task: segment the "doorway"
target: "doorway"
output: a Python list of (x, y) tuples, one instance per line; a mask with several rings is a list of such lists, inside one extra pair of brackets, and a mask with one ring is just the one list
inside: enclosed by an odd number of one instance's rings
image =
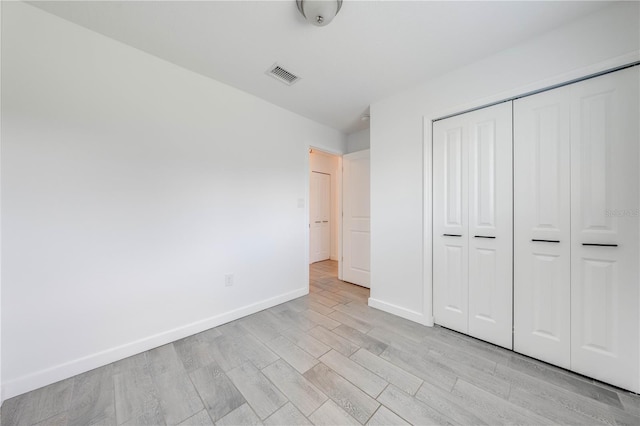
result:
[(324, 272), (332, 271), (336, 272), (335, 278), (364, 287), (370, 288), (370, 185), (369, 150), (364, 150), (339, 156), (322, 151), (312, 147), (309, 151), (309, 173), (310, 177), (309, 200), (309, 264), (328, 268)]
[[(309, 264), (325, 261), (330, 261), (338, 262), (340, 258), (340, 240), (339, 236), (340, 226), (340, 215), (341, 207), (340, 203), (341, 187), (341, 157), (313, 148), (309, 152), (310, 187), (309, 198)], [(341, 274), (336, 273), (336, 277)]]

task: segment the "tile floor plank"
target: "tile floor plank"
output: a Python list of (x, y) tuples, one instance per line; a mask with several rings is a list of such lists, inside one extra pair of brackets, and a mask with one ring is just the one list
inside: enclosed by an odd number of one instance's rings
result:
[(211, 418), (206, 410), (202, 410), (193, 416), (179, 424), (178, 426), (215, 426)]
[(314, 423), (312, 424), (319, 426), (358, 426), (361, 424), (331, 400), (329, 400), (308, 418)]
[(429, 360), (410, 352), (400, 350), (389, 346), (379, 357), (418, 377), (429, 383), (436, 385), (449, 392), (453, 387), (458, 377), (450, 371), (443, 370), (432, 364)]
[(288, 364), (282, 360), (279, 360), (262, 370), (263, 374), (273, 382), (286, 397), (301, 411), (303, 415), (307, 416), (321, 406), (328, 398), (325, 394)]
[(264, 421), (264, 424), (270, 426), (294, 426), (292, 425), (301, 426), (309, 426), (313, 424), (290, 402), (282, 407), (270, 416)]
[[(35, 426), (67, 426), (69, 419), (69, 412), (64, 412), (44, 420), (34, 425)], [(104, 423), (107, 424), (111, 424), (115, 425), (115, 419), (113, 419), (113, 423)]]
[(263, 374), (263, 373), (250, 362), (246, 362), (239, 367), (229, 371), (227, 374), (238, 390), (239, 390), (260, 419), (265, 419), (279, 408), (287, 403), (287, 399)]
[(68, 426), (81, 426), (93, 424), (116, 424), (116, 418), (114, 392), (113, 366), (109, 365), (88, 372), (75, 377), (75, 382), (71, 407), (68, 412)]
[(248, 404), (245, 403), (216, 422), (216, 426), (255, 426), (263, 424)]
[(184, 371), (184, 367), (173, 344), (169, 344), (151, 350), (147, 352), (147, 357), (149, 364), (151, 373), (154, 377), (169, 372), (180, 372)]
[(310, 301), (309, 301), (307, 305), (308, 305), (308, 309), (315, 311), (323, 315), (328, 316), (336, 311), (326, 306), (316, 302)]
[(149, 369), (133, 369), (133, 370), (116, 374), (114, 376), (115, 405), (116, 409), (116, 417), (118, 424), (130, 423), (132, 422), (147, 423), (162, 417), (159, 399)]
[(349, 356), (358, 350), (358, 346), (346, 339), (332, 332), (321, 326), (317, 326), (309, 331), (309, 334), (313, 337), (331, 347), (346, 356)]
[(168, 425), (175, 425), (191, 417), (205, 408), (187, 373), (184, 371), (168, 371), (162, 374), (153, 376), (160, 404), (165, 420)]
[(303, 350), (286, 338), (281, 336), (267, 343), (268, 347), (302, 374), (318, 363), (318, 360)]
[(320, 325), (330, 330), (340, 325), (340, 322), (339, 322), (317, 312), (313, 310), (306, 310), (300, 313), (306, 318), (314, 322), (318, 325)]
[(385, 360), (373, 354), (365, 349), (361, 349), (351, 356), (351, 359), (379, 376), (388, 382), (394, 385), (405, 392), (411, 395), (415, 394), (423, 382), (423, 380)]
[(388, 384), (388, 382), (364, 367), (334, 350), (332, 350), (321, 357), (319, 360), (331, 369), (355, 385), (366, 393), (375, 398), (381, 393)]
[(353, 317), (343, 312), (338, 311), (334, 311), (327, 316), (332, 319), (352, 328), (357, 330), (362, 333), (366, 333), (370, 331), (374, 325)]
[(370, 418), (377, 409), (380, 404), (354, 385), (333, 371), (325, 365), (320, 363), (303, 375), (350, 415), (363, 424)]
[(472, 410), (477, 415), (487, 419), (489, 424), (507, 424), (530, 425), (549, 425), (554, 423), (549, 419), (538, 415), (524, 408), (515, 405), (495, 395), (459, 378), (454, 387), (452, 393), (461, 399), (462, 404)]
[(415, 397), (434, 409), (452, 419), (456, 424), (469, 425), (492, 425), (488, 423), (472, 411), (467, 409), (462, 402), (462, 400), (451, 393), (425, 382), (416, 393)]
[(449, 425), (454, 424), (452, 420), (428, 405), (405, 393), (393, 385), (389, 385), (382, 394), (378, 397), (378, 401), (411, 424), (418, 425)]
[(195, 336), (191, 336), (173, 343), (173, 344), (177, 354), (182, 363), (184, 368), (188, 373), (198, 369), (215, 362), (209, 343), (204, 342)]
[(353, 328), (345, 324), (343, 324), (331, 331), (334, 333), (345, 338), (360, 347), (366, 349), (375, 354), (378, 355), (386, 349), (388, 345), (376, 339)]
[(245, 398), (241, 394), (219, 366), (215, 364), (209, 364), (190, 373), (190, 377), (208, 412), (211, 419), (215, 422), (246, 402)]
[(281, 332), (281, 334), (311, 355), (316, 358), (318, 358), (331, 349), (331, 348), (298, 328), (292, 328)]
[(5, 425), (29, 426), (34, 424), (33, 417), (34, 413), (33, 406), (32, 393), (22, 394), (7, 400), (2, 404), (1, 415), (1, 420), (0, 424)]
[(380, 406), (380, 407), (367, 423), (368, 426), (388, 426), (392, 425), (397, 426), (401, 426), (405, 425), (409, 426), (410, 424), (400, 417), (384, 406)]
[(588, 381), (584, 378), (569, 374), (565, 371), (561, 369), (542, 362), (516, 355), (512, 357), (509, 366), (513, 369), (532, 375), (543, 378), (550, 383), (557, 384), (566, 389), (570, 389), (573, 392), (612, 406), (618, 408), (623, 408), (622, 404), (616, 392), (612, 391)]

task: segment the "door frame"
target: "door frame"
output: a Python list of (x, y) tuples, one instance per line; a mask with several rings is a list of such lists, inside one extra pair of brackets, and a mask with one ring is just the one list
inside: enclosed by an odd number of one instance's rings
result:
[[(334, 150), (309, 144), (306, 151), (306, 175), (305, 180), (306, 184), (305, 191), (305, 242), (306, 246), (305, 267), (307, 271), (310, 263), (310, 229), (309, 225), (310, 213), (310, 199), (311, 171), (310, 156), (311, 150), (313, 150), (336, 157), (338, 161), (338, 165), (335, 178), (336, 182), (335, 186), (336, 190), (335, 196), (337, 221), (336, 221), (338, 270), (338, 278), (342, 280), (342, 231), (343, 227), (342, 208), (342, 157), (344, 153)], [(333, 243), (333, 234), (331, 237), (331, 243)], [(309, 280), (307, 272), (307, 284)]]

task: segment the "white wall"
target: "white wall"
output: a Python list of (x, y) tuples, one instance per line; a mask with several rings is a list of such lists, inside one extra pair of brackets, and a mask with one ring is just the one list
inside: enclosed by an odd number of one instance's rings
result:
[[(308, 149), (310, 145), (341, 153), (347, 140), (342, 134), (235, 89), (183, 69), (21, 3), (3, 2), (2, 121), (2, 353), (4, 397), (9, 397), (308, 293), (308, 210), (305, 206), (309, 184)], [(235, 273), (235, 286), (224, 287), (224, 273)]]
[(432, 324), (430, 187), (431, 121), (438, 117), (513, 96), (637, 60), (639, 56), (639, 4), (635, 2), (614, 4), (591, 15), (520, 45), (454, 71), (371, 106), (371, 166), (372, 302), (377, 307), (424, 324)]
[(340, 207), (340, 200), (341, 194), (340, 190), (341, 176), (340, 170), (341, 166), (341, 157), (320, 151), (316, 149), (309, 154), (310, 167), (311, 173), (312, 171), (328, 174), (331, 176), (331, 197), (330, 216), (331, 214), (330, 230), (331, 236), (330, 259), (338, 261), (339, 256), (339, 235), (338, 235), (340, 216), (339, 217)]
[(349, 153), (365, 150), (370, 148), (370, 129), (369, 128), (347, 135), (347, 144), (346, 148), (348, 154)]

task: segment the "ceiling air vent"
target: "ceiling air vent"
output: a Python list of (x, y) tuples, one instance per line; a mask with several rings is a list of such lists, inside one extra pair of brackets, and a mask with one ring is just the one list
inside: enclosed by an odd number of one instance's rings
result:
[(271, 76), (276, 79), (288, 85), (292, 85), (297, 82), (301, 78), (288, 71), (276, 63), (269, 68), (266, 72), (266, 74)]

